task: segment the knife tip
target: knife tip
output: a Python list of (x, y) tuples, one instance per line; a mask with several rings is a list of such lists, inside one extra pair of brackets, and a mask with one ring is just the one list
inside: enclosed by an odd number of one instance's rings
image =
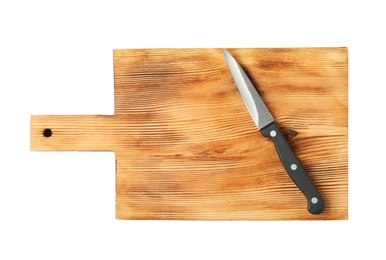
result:
[(229, 58), (232, 57), (229, 53), (229, 52), (224, 49), (222, 49), (224, 55), (227, 60)]
[(233, 59), (234, 61), (234, 59), (229, 52), (224, 49), (222, 49), (224, 55), (226, 60), (228, 63), (232, 61)]

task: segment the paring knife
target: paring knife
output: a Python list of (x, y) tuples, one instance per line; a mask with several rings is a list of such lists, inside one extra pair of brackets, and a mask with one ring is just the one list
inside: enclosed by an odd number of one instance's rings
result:
[(234, 58), (225, 50), (223, 50), (227, 63), (234, 80), (243, 99), (255, 123), (263, 136), (271, 138), (273, 141), (281, 161), (286, 171), (297, 186), (303, 193), (307, 199), (308, 203), (308, 211), (313, 214), (319, 214), (324, 210), (325, 204), (323, 199), (294, 152), (286, 140), (265, 104), (250, 80), (244, 71)]

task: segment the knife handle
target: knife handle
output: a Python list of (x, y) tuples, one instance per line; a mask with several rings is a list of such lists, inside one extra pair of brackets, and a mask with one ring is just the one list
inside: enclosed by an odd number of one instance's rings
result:
[(261, 133), (266, 137), (270, 137), (273, 141), (275, 145), (277, 152), (284, 167), (291, 178), (297, 186), (303, 193), (307, 199), (308, 203), (308, 211), (313, 214), (319, 214), (324, 210), (325, 206), (324, 200), (313, 183), (306, 171), (302, 165), (294, 152), (286, 140), (280, 129), (276, 123), (273, 122), (261, 129)]

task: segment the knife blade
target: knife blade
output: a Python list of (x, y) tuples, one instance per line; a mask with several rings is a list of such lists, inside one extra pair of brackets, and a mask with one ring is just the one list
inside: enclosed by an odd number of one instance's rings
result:
[(325, 204), (324, 200), (307, 173), (305, 169), (288, 143), (267, 107), (246, 73), (234, 58), (225, 50), (223, 50), (224, 55), (234, 81), (256, 125), (264, 137), (271, 138), (274, 144), (282, 164), (290, 177), (306, 197), (308, 204), (307, 208), (310, 213), (315, 214), (321, 213), (325, 208)]

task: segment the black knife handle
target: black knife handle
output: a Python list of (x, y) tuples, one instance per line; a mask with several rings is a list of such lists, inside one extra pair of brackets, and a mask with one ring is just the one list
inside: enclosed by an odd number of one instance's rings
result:
[(261, 133), (266, 137), (270, 137), (273, 141), (281, 161), (284, 167), (291, 178), (298, 187), (303, 193), (307, 199), (308, 203), (308, 211), (313, 214), (318, 214), (322, 212), (325, 208), (325, 204), (323, 199), (302, 165), (294, 152), (286, 140), (280, 129), (277, 124), (273, 122), (261, 129)]

